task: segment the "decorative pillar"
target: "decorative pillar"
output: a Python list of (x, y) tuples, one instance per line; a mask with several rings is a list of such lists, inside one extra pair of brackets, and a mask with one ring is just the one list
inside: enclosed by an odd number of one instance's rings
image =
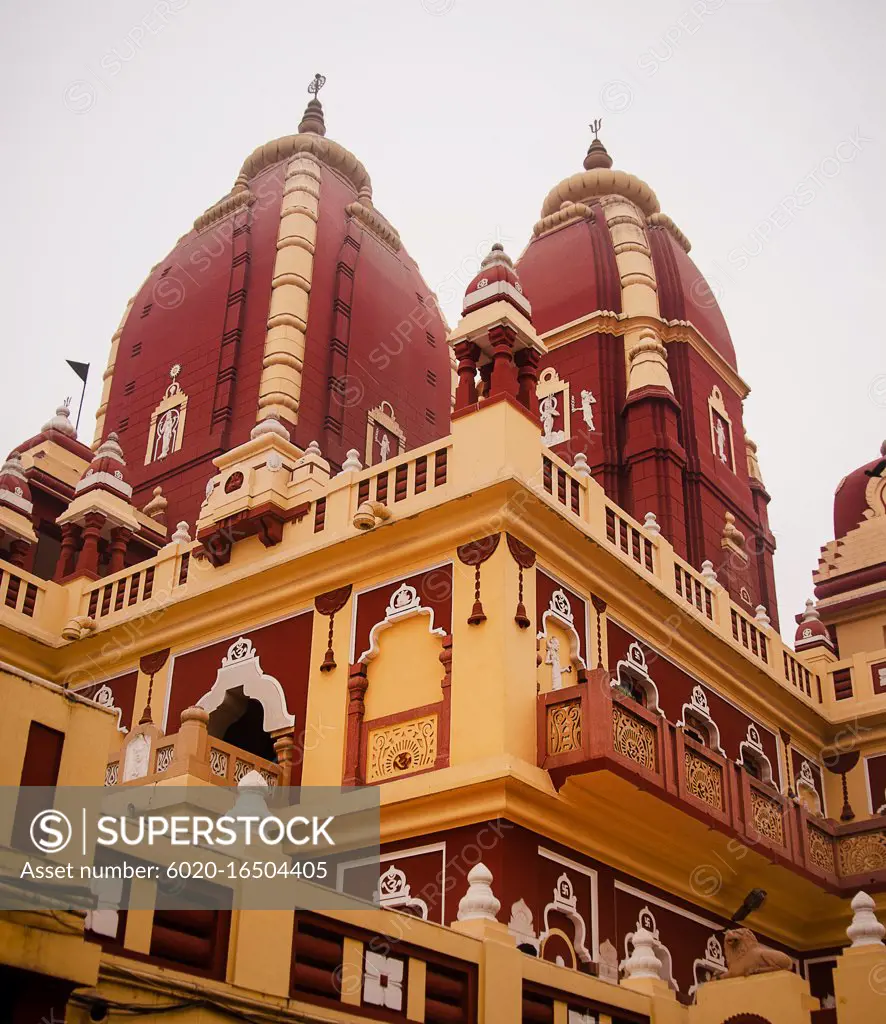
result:
[(287, 732), (274, 739), (274, 748), (281, 771), (278, 784), (281, 788), (291, 786), (293, 761), (295, 742), (291, 732)]
[(124, 527), (119, 527), (111, 530), (110, 555), (108, 569), (108, 574), (114, 574), (124, 568), (125, 557), (129, 541), (132, 536), (132, 531)]
[(61, 548), (53, 578), (55, 582), (60, 582), (73, 571), (74, 563), (82, 531), (80, 526), (71, 522), (62, 524), (62, 537)]
[(8, 561), (14, 566), (22, 569), (32, 546), (30, 542), (22, 539), (17, 539), (10, 542), (8, 557)]
[(99, 556), (98, 545), (102, 530), (107, 518), (101, 512), (89, 512), (84, 516), (83, 535), (83, 541), (78, 556), (75, 571), (75, 576), (87, 576), (94, 579), (98, 577), (98, 564)]
[(367, 666), (361, 663), (351, 666), (348, 688), (348, 700), (345, 773), (342, 785), (358, 785), (362, 783), (362, 726), (365, 715), (365, 694), (368, 687)]
[(477, 399), (476, 377), (477, 363), (480, 353), (478, 346), (467, 340), (454, 345), (454, 352), (458, 360), (457, 372), (458, 376), (458, 382), (456, 390), (454, 412), (476, 403)]
[(793, 799), (797, 796), (793, 786), (790, 751), (791, 743), (791, 736), (785, 729), (779, 730), (784, 749), (785, 778), (786, 794), (788, 798)]
[(493, 349), (492, 357), (493, 363), (490, 379), (489, 397), (499, 394), (517, 395), (517, 388), (516, 369), (514, 363), (514, 349), (516, 341), (516, 332), (512, 327), (502, 324), (498, 324), (489, 330), (488, 336)]
[(448, 767), (450, 755), (451, 713), (451, 679), (452, 645), (453, 640), (451, 632), (443, 638), (443, 644), (439, 659), (443, 667), (444, 673), (441, 683), (442, 697), (442, 712), (438, 719), (437, 754), (437, 767)]
[(516, 358), (518, 387), (517, 397), (519, 402), (535, 417), (538, 413), (537, 391), (540, 353), (534, 349), (523, 349), (518, 353)]

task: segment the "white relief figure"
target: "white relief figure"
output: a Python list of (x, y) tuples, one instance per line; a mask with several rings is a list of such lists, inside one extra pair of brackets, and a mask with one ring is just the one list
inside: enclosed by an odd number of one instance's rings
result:
[(385, 433), (376, 430), (376, 439), (379, 450), (379, 461), (382, 462), (387, 461), (391, 447), (391, 442), (389, 436)]
[(556, 690), (564, 687), (562, 675), (572, 672), (572, 665), (562, 667), (560, 659), (560, 642), (558, 637), (552, 636), (547, 639), (546, 646), (546, 650), (545, 663), (551, 666), (552, 689)]
[(128, 744), (124, 758), (123, 782), (135, 779), (142, 778), (148, 774), (148, 770), (151, 745), (150, 739), (145, 734), (139, 734)]
[[(581, 391), (581, 411), (583, 419), (587, 427), (591, 431), (595, 431), (594, 414), (593, 406), (597, 401), (592, 392), (586, 388)], [(577, 411), (574, 405), (574, 395), (572, 411)]]
[(722, 462), (728, 464), (727, 436), (726, 429), (722, 420), (718, 418), (716, 420), (715, 431), (717, 446), (717, 452), (718, 456)]
[(178, 425), (179, 413), (177, 409), (169, 409), (160, 419), (157, 425), (157, 450), (155, 458), (161, 460), (167, 457), (174, 445)]
[(554, 431), (554, 422), (560, 415), (556, 393), (542, 398), (539, 404), (539, 413), (543, 429), (542, 444), (548, 447), (563, 442), (566, 438), (564, 429)]

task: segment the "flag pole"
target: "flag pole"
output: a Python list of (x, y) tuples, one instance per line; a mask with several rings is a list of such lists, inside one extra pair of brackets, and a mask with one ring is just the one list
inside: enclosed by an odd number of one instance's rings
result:
[(71, 360), (66, 360), (67, 364), (82, 381), (81, 396), (74, 430), (79, 429), (79, 424), (81, 416), (90, 364)]
[(75, 425), (75, 431), (79, 431), (79, 425), (85, 394), (87, 377), (84, 375), (81, 394)]

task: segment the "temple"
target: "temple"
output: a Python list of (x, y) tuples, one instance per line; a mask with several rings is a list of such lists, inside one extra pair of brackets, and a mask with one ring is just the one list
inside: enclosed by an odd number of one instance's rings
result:
[[(244, 160), (230, 191), (199, 216), (132, 297), (112, 341), (93, 438), (79, 437), (64, 404), (37, 430), (30, 424), (0, 470), (0, 768), (4, 787), (104, 787), (110, 797), (181, 785), (271, 794), (276, 787), (374, 787), (382, 808), (379, 858), (339, 863), (339, 873), (371, 871), (375, 899), (359, 909), (171, 909), (141, 880), (137, 908), (103, 895), (80, 909), (47, 899), (0, 912), (0, 1000), (12, 1022), (182, 1018), (191, 1021), (416, 1021), (428, 1024), (870, 1024), (886, 1016), (886, 446), (835, 486), (834, 537), (823, 546), (806, 609), (777, 612), (767, 488), (742, 416), (748, 393), (722, 311), (690, 256), (690, 242), (643, 179), (617, 169), (599, 137), (546, 197), (519, 257), (494, 244), (463, 289), (462, 315), (451, 328), (395, 228), (375, 206), (368, 169), (327, 133), (317, 77), (297, 133), (263, 144)], [(0, 838), (6, 870), (33, 855), (17, 818)]]

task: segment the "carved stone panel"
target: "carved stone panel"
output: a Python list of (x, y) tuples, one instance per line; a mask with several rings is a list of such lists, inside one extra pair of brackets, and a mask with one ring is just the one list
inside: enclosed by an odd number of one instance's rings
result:
[(614, 702), (612, 706), (613, 724), (613, 748), (615, 752), (634, 761), (652, 771), (657, 771), (655, 729), (638, 716), (632, 715), (620, 704)]
[(687, 792), (718, 810), (723, 810), (722, 773), (720, 767), (687, 748), (684, 752), (684, 762), (685, 784)]
[(810, 858), (813, 864), (822, 870), (832, 874), (836, 872), (835, 852), (833, 839), (822, 830), (807, 821), (807, 831), (809, 846)]
[(886, 868), (886, 832), (841, 837), (838, 846), (838, 856), (840, 875), (862, 874)]
[(548, 754), (552, 755), (565, 753), (580, 749), (582, 741), (582, 727), (581, 704), (579, 698), (559, 704), (548, 707)]
[(755, 830), (764, 837), (780, 845), (785, 845), (784, 824), (781, 805), (776, 801), (759, 792), (759, 791), (751, 787), (751, 799), (752, 823)]
[(386, 780), (434, 767), (437, 755), (438, 717), (433, 714), (412, 720), (371, 729), (368, 738), (368, 752), (366, 772), (366, 782), (377, 782)]

